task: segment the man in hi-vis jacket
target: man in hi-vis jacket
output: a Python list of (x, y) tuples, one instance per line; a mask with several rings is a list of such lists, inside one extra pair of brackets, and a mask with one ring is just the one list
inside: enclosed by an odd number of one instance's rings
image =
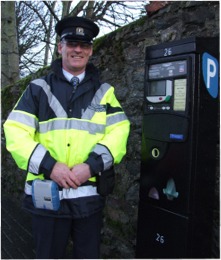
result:
[[(7, 149), (11, 153), (19, 168), (27, 171), (27, 176), (25, 186), (24, 208), (32, 213), (33, 225), (33, 235), (36, 248), (36, 258), (47, 259), (65, 258), (65, 251), (70, 235), (73, 240), (73, 258), (99, 258), (100, 234), (102, 223), (102, 212), (105, 202), (105, 197), (103, 193), (99, 194), (98, 185), (100, 177), (104, 177), (113, 172), (113, 164), (119, 164), (126, 152), (126, 146), (129, 133), (129, 122), (114, 94), (114, 89), (110, 84), (100, 82), (97, 69), (88, 62), (93, 50), (93, 39), (99, 34), (99, 28), (95, 23), (88, 19), (80, 17), (68, 17), (59, 21), (55, 28), (60, 40), (57, 49), (62, 58), (52, 62), (52, 72), (45, 76), (31, 82), (13, 109), (4, 125)], [(60, 206), (58, 210), (43, 209), (35, 207), (32, 200), (32, 182), (37, 179), (53, 181), (58, 184), (59, 190)], [(108, 179), (105, 184), (109, 185)]]

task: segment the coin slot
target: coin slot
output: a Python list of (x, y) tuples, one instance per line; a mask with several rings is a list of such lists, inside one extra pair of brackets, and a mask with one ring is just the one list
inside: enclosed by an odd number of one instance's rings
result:
[(160, 152), (158, 148), (153, 148), (152, 151), (152, 157), (154, 158), (158, 158), (160, 154)]

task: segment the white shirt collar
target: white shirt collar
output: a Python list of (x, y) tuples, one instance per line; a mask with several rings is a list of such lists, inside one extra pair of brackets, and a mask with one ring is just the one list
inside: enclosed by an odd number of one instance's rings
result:
[[(62, 70), (64, 75), (66, 79), (70, 82), (71, 80), (74, 75), (70, 73), (63, 69)], [(85, 75), (85, 70), (84, 72), (76, 76), (79, 78), (79, 82), (80, 82), (84, 79)]]

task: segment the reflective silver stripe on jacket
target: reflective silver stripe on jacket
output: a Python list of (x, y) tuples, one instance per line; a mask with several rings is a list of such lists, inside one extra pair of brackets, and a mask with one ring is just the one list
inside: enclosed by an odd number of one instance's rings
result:
[(77, 198), (91, 196), (98, 195), (97, 191), (97, 187), (93, 186), (81, 186), (83, 187), (79, 187), (76, 189), (72, 189), (74, 188), (67, 189), (63, 188), (62, 191), (59, 191), (60, 198), (61, 200), (64, 199)]
[(38, 174), (39, 172), (39, 168), (43, 158), (47, 151), (44, 146), (43, 146), (40, 144), (38, 144), (30, 158), (29, 162), (28, 171), (34, 174)]
[(42, 87), (48, 98), (48, 101), (49, 105), (57, 117), (60, 117), (67, 118), (67, 114), (56, 97), (52, 94), (50, 86), (49, 86), (45, 80), (41, 79), (36, 79), (31, 82)]
[(105, 131), (105, 125), (77, 119), (53, 119), (49, 121), (39, 123), (39, 126), (36, 119), (35, 121), (32, 116), (18, 112), (13, 111), (10, 115), (10, 120), (13, 120), (20, 123), (24, 124), (35, 129), (40, 133), (47, 133), (48, 131), (57, 130), (64, 130), (62, 129), (69, 130), (67, 129), (83, 130), (88, 132), (91, 134), (101, 133), (102, 135)]
[(16, 121), (23, 124), (36, 129), (38, 128), (38, 123), (37, 119), (32, 116), (26, 114), (21, 111), (15, 110), (13, 110), (9, 115), (8, 120), (11, 120)]
[(98, 90), (96, 91), (95, 95), (92, 100), (91, 104), (92, 105), (88, 107), (83, 114), (81, 118), (84, 119), (91, 120), (94, 115), (95, 115), (96, 111), (89, 108), (95, 106), (100, 103), (102, 99), (106, 93), (111, 87), (112, 86), (107, 83), (103, 83), (105, 84), (102, 84)]
[(107, 123), (106, 121), (107, 126), (109, 126), (125, 120), (128, 120), (127, 116), (122, 112), (123, 113), (114, 114), (107, 117)]
[[(93, 186), (81, 186), (83, 187), (79, 187), (76, 189), (72, 189), (74, 188), (67, 189), (63, 188), (59, 193), (60, 200), (65, 199), (71, 199), (83, 197), (92, 196), (98, 195), (97, 190), (97, 188)], [(26, 182), (25, 184), (25, 188), (24, 190), (27, 195), (32, 195), (32, 185), (31, 185)]]
[(93, 150), (95, 153), (101, 155), (104, 167), (104, 170), (106, 170), (110, 168), (113, 164), (113, 158), (111, 154), (108, 149), (104, 146), (99, 144), (97, 144)]
[(66, 130), (70, 129), (81, 130), (86, 131), (92, 134), (101, 133), (101, 134), (105, 132), (105, 125), (101, 124), (99, 124), (87, 121), (83, 121), (78, 119), (56, 119), (49, 121), (40, 123), (39, 126), (39, 133), (45, 133), (52, 130), (61, 130), (65, 129)]

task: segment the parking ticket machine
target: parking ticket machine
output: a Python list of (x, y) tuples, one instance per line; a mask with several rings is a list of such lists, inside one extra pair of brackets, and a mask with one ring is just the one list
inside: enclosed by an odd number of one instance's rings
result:
[(214, 198), (214, 190), (216, 171), (216, 155), (219, 131), (218, 126), (218, 114), (219, 56), (219, 45), (218, 38), (203, 38), (193, 37), (191, 38), (147, 47), (145, 61), (144, 108), (142, 132), (142, 144), (140, 190), (140, 197), (138, 215), (136, 258), (211, 258), (211, 251), (212, 214)]

